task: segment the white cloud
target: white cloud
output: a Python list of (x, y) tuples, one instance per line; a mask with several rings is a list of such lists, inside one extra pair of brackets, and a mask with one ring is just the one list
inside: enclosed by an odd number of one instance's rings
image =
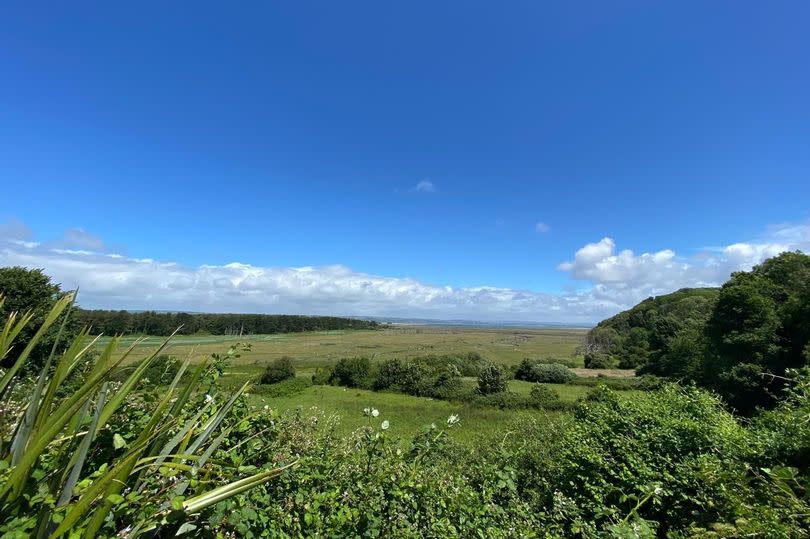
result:
[(629, 250), (617, 251), (614, 240), (607, 237), (578, 249), (572, 260), (559, 265), (559, 269), (569, 273), (573, 279), (587, 283), (586, 288), (553, 294), (506, 288), (436, 286), (413, 279), (366, 274), (341, 265), (316, 267), (264, 267), (236, 262), (223, 265), (186, 266), (174, 262), (138, 259), (92, 249), (105, 246), (100, 239), (85, 233), (69, 247), (62, 241), (38, 243), (9, 236), (0, 237), (0, 266), (17, 265), (42, 268), (66, 288), (81, 287), (80, 305), (93, 308), (158, 309), (219, 312), (248, 312), (387, 316), (582, 323), (591, 323), (624, 309), (651, 295), (667, 293), (685, 286), (705, 286), (722, 284), (733, 270), (747, 269), (766, 258), (786, 250), (810, 250), (810, 224), (773, 226), (758, 241), (735, 243), (685, 258), (668, 249), (638, 255)]
[(543, 222), (537, 222), (535, 226), (535, 230), (536, 232), (541, 234), (549, 232), (551, 230), (550, 226)]
[(433, 182), (426, 180), (422, 180), (415, 185), (413, 189), (415, 192), (426, 193), (433, 193), (437, 190)]
[(764, 235), (756, 241), (736, 243), (725, 246), (708, 249), (689, 257), (678, 256), (672, 249), (664, 249), (656, 252), (636, 254), (630, 250), (616, 251), (616, 244), (612, 238), (606, 237), (597, 242), (585, 245), (575, 253), (573, 260), (559, 264), (558, 269), (569, 273), (573, 279), (590, 282), (594, 287), (589, 291), (594, 297), (613, 302), (622, 308), (630, 306), (647, 297), (667, 293), (683, 287), (718, 286), (728, 279), (732, 272), (746, 270), (768, 258), (789, 250), (801, 250), (810, 253), (810, 224), (771, 226)]

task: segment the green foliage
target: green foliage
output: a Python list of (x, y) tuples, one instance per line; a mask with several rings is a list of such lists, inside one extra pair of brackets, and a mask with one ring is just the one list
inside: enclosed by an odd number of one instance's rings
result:
[(491, 363), (482, 367), (478, 374), (478, 392), (483, 395), (487, 395), (506, 391), (507, 383), (503, 369), (499, 366)]
[[(144, 374), (143, 382), (158, 385), (169, 385), (174, 379), (180, 370), (182, 363), (176, 357), (165, 354), (161, 354), (152, 361)], [(127, 371), (123, 370), (124, 374)]]
[(637, 390), (644, 391), (648, 391), (660, 388), (664, 383), (665, 379), (650, 375), (644, 375), (627, 378), (617, 378), (600, 375), (596, 377), (578, 377), (568, 382), (569, 385), (588, 386), (604, 386), (615, 391)]
[[(17, 341), (29, 343), (37, 329), (41, 327), (47, 316), (63, 293), (58, 285), (52, 282), (50, 278), (39, 269), (30, 269), (17, 266), (13, 267), (0, 267), (0, 295), (6, 299), (0, 308), (0, 321), (4, 322), (15, 312), (21, 316), (27, 314), (31, 317), (30, 322), (23, 327)], [(23, 368), (28, 371), (34, 371), (41, 367), (56, 341), (59, 323), (50, 327), (38, 340), (37, 345), (31, 352)], [(0, 358), (0, 367), (7, 367), (17, 359), (19, 351), (11, 350), (4, 358)], [(66, 325), (62, 330), (64, 340), (73, 337), (77, 332), (74, 325)]]
[(584, 367), (591, 369), (606, 369), (615, 368), (616, 364), (607, 353), (601, 352), (589, 352), (584, 355)]
[(295, 377), (296, 372), (291, 359), (287, 355), (275, 360), (268, 365), (263, 372), (260, 378), (260, 384), (274, 384)]
[(547, 386), (540, 384), (535, 384), (530, 391), (530, 400), (538, 407), (548, 409), (557, 409), (561, 407), (561, 402), (559, 393), (555, 390)]
[(423, 363), (416, 361), (402, 361), (398, 359), (390, 359), (380, 364), (373, 386), (374, 390), (394, 390), (417, 396), (426, 396), (430, 394), (431, 387), (428, 379), (431, 374), (430, 368)]
[(751, 511), (759, 502), (760, 488), (768, 489), (749, 474), (749, 463), (756, 453), (751, 435), (726, 412), (718, 399), (700, 390), (669, 386), (632, 399), (619, 399), (607, 389), (599, 390), (598, 396), (581, 404), (564, 435), (543, 442), (552, 446), (540, 450), (532, 445), (523, 455), (521, 465), (521, 484), (541, 505), (558, 508), (571, 519), (565, 534), (610, 528), (612, 522), (622, 522), (630, 514), (645, 522), (660, 534), (697, 527), (708, 528), (719, 522), (734, 522), (755, 516), (765, 520), (754, 527), (763, 532), (775, 525), (771, 511)]
[[(466, 360), (478, 363), (479, 359), (477, 355), (470, 358), (449, 355), (447, 356), (426, 356), (405, 360), (394, 358), (386, 360), (378, 365), (372, 366), (369, 360), (359, 360), (355, 358), (340, 360), (330, 372), (328, 379), (329, 383), (350, 387), (370, 388), (379, 391), (394, 391), (416, 396), (430, 397), (449, 400), (463, 397), (464, 389), (461, 379), (461, 368), (470, 368), (470, 363), (465, 364)], [(313, 382), (326, 379), (326, 370), (313, 374)]]
[[(721, 289), (716, 307), (706, 325), (707, 355), (703, 371), (705, 382), (720, 391), (733, 406), (744, 413), (752, 413), (757, 407), (768, 408), (776, 404), (783, 385), (782, 381), (787, 369), (807, 366), (806, 349), (810, 341), (810, 256), (797, 252), (783, 254), (765, 261), (750, 272), (736, 272)], [(775, 374), (778, 378), (768, 377)]]
[(575, 373), (565, 366), (560, 364), (552, 363), (536, 363), (525, 358), (515, 371), (515, 379), (532, 382), (547, 383), (566, 383), (572, 380), (576, 377)]
[(711, 313), (719, 293), (718, 289), (708, 288), (685, 289), (669, 294), (647, 299), (633, 307), (599, 323), (586, 337), (586, 359), (596, 360), (601, 365), (611, 365), (615, 363), (622, 368), (642, 368), (645, 372), (665, 376), (678, 376), (679, 362), (670, 357), (673, 340), (684, 335), (694, 336), (700, 333)]
[[(135, 527), (145, 532), (152, 530), (175, 531), (193, 515), (206, 511), (211, 505), (279, 475), (283, 468), (265, 469), (230, 484), (235, 474), (208, 459), (224, 441), (225, 433), (215, 436), (247, 385), (222, 402), (215, 396), (198, 391), (208, 377), (218, 374), (200, 365), (184, 387), (179, 384), (190, 362), (185, 361), (168, 387), (151, 392), (138, 392), (146, 372), (168, 343), (168, 339), (119, 383), (110, 380), (128, 354), (112, 359), (118, 343), (114, 338), (101, 354), (86, 361), (89, 349), (87, 329), (80, 332), (62, 354), (50, 353), (34, 380), (20, 379), (21, 367), (42, 338), (72, 304), (72, 294), (57, 300), (29, 341), (23, 341), (19, 355), (9, 369), (0, 375), (0, 402), (5, 402), (0, 424), (0, 532), (4, 537), (27, 536), (42, 537), (114, 535), (118, 529)], [(0, 358), (5, 357), (32, 317), (10, 315), (0, 335)], [(66, 391), (62, 386), (74, 370), (81, 369), (80, 382)], [(26, 384), (30, 390), (21, 395), (9, 392), (13, 384)], [(205, 483), (198, 481), (198, 472), (206, 477)]]
[(360, 388), (367, 388), (371, 386), (370, 373), (371, 375), (371, 366), (370, 361), (367, 357), (341, 358), (335, 365), (330, 376), (330, 383), (342, 386)]
[(317, 368), (315, 372), (312, 374), (311, 379), (313, 385), (326, 385), (331, 383), (333, 370), (332, 367), (327, 366)]
[(255, 387), (251, 392), (263, 395), (269, 397), (288, 397), (300, 393), (313, 385), (312, 380), (302, 377), (288, 378), (276, 383), (268, 385), (262, 385)]
[(684, 289), (672, 294), (649, 299), (630, 309), (602, 322), (588, 334), (586, 363), (608, 364), (603, 357), (619, 357), (619, 368), (638, 368), (639, 372), (692, 381), (719, 392), (738, 413), (752, 415), (759, 409), (767, 409), (776, 405), (785, 386), (784, 377), (787, 369), (806, 367), (810, 358), (810, 256), (795, 251), (771, 258), (747, 272), (737, 272), (719, 289)]

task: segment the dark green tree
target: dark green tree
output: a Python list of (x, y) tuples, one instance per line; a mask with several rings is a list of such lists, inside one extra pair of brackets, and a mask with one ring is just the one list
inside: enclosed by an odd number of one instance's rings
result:
[[(60, 287), (56, 284), (40, 269), (29, 269), (22, 267), (17, 266), (0, 268), (0, 294), (5, 297), (5, 301), (0, 310), (0, 320), (6, 320), (13, 311), (21, 314), (29, 312), (33, 314), (32, 320), (18, 337), (18, 342), (27, 342), (32, 338), (35, 331), (42, 323), (45, 317), (56, 301), (62, 294)], [(55, 324), (32, 352), (27, 362), (26, 369), (31, 369), (41, 365), (54, 343), (58, 330), (59, 324)], [(1, 361), (3, 365), (11, 364), (17, 358), (20, 351), (12, 349), (10, 354)], [(64, 334), (64, 342), (68, 342), (75, 332), (69, 327), (69, 331)]]

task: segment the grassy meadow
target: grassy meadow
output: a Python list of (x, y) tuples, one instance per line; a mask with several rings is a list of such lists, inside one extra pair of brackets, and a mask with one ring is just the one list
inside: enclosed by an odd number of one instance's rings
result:
[[(307, 378), (319, 367), (333, 365), (342, 357), (365, 356), (380, 360), (396, 357), (403, 359), (432, 354), (476, 352), (498, 364), (512, 366), (524, 358), (560, 358), (582, 362), (575, 354), (586, 332), (580, 329), (456, 328), (421, 326), (395, 326), (379, 330), (351, 330), (244, 336), (239, 337), (200, 335), (174, 337), (167, 353), (180, 357), (204, 358), (213, 353), (221, 353), (234, 343), (250, 343), (251, 349), (232, 361), (222, 380), (226, 386), (236, 387), (248, 379), (256, 379), (268, 363), (283, 356), (292, 358), (298, 377)], [(519, 411), (452, 402), (391, 392), (381, 392), (332, 386), (314, 385), (294, 394), (282, 396), (267, 396), (258, 385), (250, 395), (250, 405), (258, 407), (268, 406), (281, 412), (295, 412), (312, 415), (320, 411), (338, 416), (338, 432), (345, 435), (369, 422), (362, 412), (365, 407), (378, 408), (381, 414), (377, 421), (389, 420), (392, 434), (407, 440), (430, 423), (443, 424), (451, 413), (463, 418), (452, 432), (457, 440), (472, 443), (482, 437), (505, 434), (500, 426), (507, 425), (518, 414), (529, 414), (540, 420), (556, 420), (565, 415), (560, 411)], [(586, 395), (590, 387), (549, 383), (564, 401), (572, 402)], [(145, 357), (165, 338), (159, 337), (144, 337), (131, 354), (132, 361)], [(511, 379), (508, 390), (527, 396), (533, 384)], [(122, 348), (132, 345), (137, 337), (124, 337), (121, 341)], [(592, 374), (588, 369), (577, 368), (580, 377)], [(464, 385), (476, 386), (475, 378), (466, 378)], [(615, 371), (612, 376), (629, 376), (628, 371)], [(101, 337), (102, 344), (108, 339)]]
[[(183, 358), (190, 354), (199, 358), (222, 352), (231, 344), (238, 342), (251, 344), (252, 350), (236, 360), (235, 365), (265, 364), (284, 355), (293, 358), (296, 368), (305, 370), (332, 364), (341, 358), (355, 356), (408, 358), (432, 354), (476, 352), (496, 363), (513, 366), (525, 357), (538, 358), (551, 356), (573, 358), (587, 331), (582, 329), (456, 328), (421, 326), (394, 326), (379, 330), (346, 330), (265, 335), (247, 335), (239, 337), (212, 335), (174, 336), (168, 353)], [(146, 337), (131, 354), (131, 361), (145, 357), (165, 339), (161, 337)], [(129, 346), (139, 338), (128, 336), (121, 339), (121, 348)], [(99, 344), (104, 344), (108, 338), (102, 337)]]

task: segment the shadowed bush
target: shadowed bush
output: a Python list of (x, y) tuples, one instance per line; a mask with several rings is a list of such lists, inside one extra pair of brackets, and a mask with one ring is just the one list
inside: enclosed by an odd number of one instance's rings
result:
[(269, 364), (265, 369), (260, 378), (260, 384), (274, 384), (295, 377), (295, 370), (291, 358), (284, 356)]

